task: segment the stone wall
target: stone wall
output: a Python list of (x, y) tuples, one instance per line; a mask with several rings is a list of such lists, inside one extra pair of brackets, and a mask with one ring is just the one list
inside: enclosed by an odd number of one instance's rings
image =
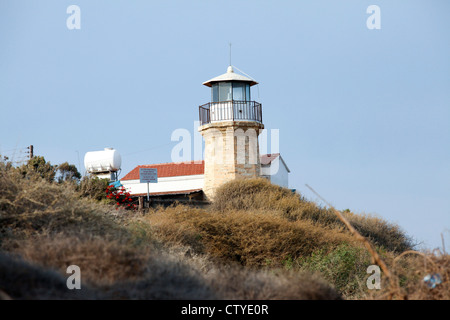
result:
[(203, 190), (208, 199), (213, 199), (216, 188), (225, 183), (234, 179), (259, 177), (260, 173), (260, 161), (258, 136), (264, 127), (261, 123), (249, 121), (225, 121), (210, 123), (199, 127), (199, 131), (203, 136), (205, 140), (205, 161), (204, 186)]

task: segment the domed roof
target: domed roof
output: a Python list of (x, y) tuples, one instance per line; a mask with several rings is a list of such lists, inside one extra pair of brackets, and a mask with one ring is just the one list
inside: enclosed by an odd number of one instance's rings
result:
[(203, 83), (203, 85), (210, 87), (211, 87), (213, 83), (217, 82), (234, 81), (249, 82), (250, 86), (252, 86), (256, 84), (258, 84), (258, 82), (254, 81), (254, 80), (239, 74), (235, 73), (232, 66), (229, 66), (226, 73), (211, 79)]

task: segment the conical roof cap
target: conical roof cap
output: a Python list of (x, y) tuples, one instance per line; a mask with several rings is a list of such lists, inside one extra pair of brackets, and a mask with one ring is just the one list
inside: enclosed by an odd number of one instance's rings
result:
[(219, 82), (234, 81), (247, 82), (252, 86), (259, 83), (254, 80), (239, 74), (235, 73), (232, 66), (229, 66), (226, 73), (211, 79), (203, 83), (203, 85), (210, 87), (211, 87), (213, 83)]

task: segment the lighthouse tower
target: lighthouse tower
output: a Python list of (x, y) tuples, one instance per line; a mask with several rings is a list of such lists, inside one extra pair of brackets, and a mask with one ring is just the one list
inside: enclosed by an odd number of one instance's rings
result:
[(211, 88), (211, 101), (199, 107), (200, 124), (199, 131), (205, 139), (205, 159), (204, 186), (203, 190), (208, 199), (213, 199), (217, 187), (233, 179), (259, 177), (261, 171), (258, 136), (264, 127), (262, 120), (262, 107), (260, 103), (251, 100), (250, 87), (258, 83), (254, 80), (241, 75), (234, 72), (233, 67), (229, 66), (226, 73), (202, 83)]

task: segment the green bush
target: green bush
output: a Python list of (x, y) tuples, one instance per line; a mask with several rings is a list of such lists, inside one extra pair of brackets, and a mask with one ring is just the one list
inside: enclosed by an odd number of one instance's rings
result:
[(318, 273), (336, 287), (337, 290), (347, 296), (351, 296), (360, 291), (360, 286), (365, 283), (366, 273), (367, 268), (371, 263), (370, 256), (365, 249), (345, 244), (343, 244), (331, 251), (326, 251), (323, 249), (316, 250), (310, 257), (302, 257), (296, 261), (297, 265), (301, 270)]
[(46, 161), (44, 157), (40, 156), (35, 156), (26, 163), (18, 168), (17, 169), (22, 175), (24, 177), (31, 178), (40, 177), (45, 180), (49, 182), (53, 182), (55, 178), (57, 170), (57, 166), (51, 165), (51, 163)]
[(110, 182), (106, 179), (100, 179), (97, 177), (83, 177), (78, 187), (78, 190), (81, 196), (93, 199), (100, 201), (103, 200), (107, 200), (106, 190)]

